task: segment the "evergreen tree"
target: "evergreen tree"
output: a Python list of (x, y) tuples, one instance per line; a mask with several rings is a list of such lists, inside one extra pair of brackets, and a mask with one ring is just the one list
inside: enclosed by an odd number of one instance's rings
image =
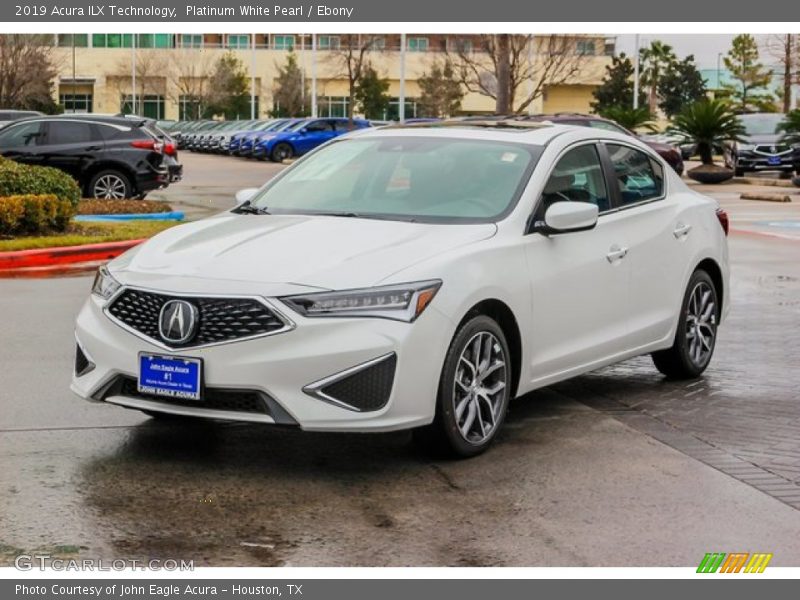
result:
[(772, 75), (768, 68), (759, 62), (759, 52), (755, 38), (749, 34), (742, 34), (735, 37), (732, 42), (732, 46), (724, 60), (724, 63), (735, 83), (723, 84), (723, 88), (728, 91), (736, 109), (743, 112), (753, 109), (769, 109), (773, 102), (772, 96), (763, 90), (771, 83)]
[(298, 65), (296, 54), (292, 50), (288, 55), (284, 66), (278, 68), (278, 74), (273, 91), (273, 104), (272, 117), (302, 117), (310, 114), (309, 105), (310, 97), (308, 87), (308, 82), (304, 82), (303, 74)]
[(675, 117), (685, 107), (706, 97), (706, 86), (705, 81), (696, 66), (693, 55), (689, 55), (682, 61), (676, 62), (669, 71), (664, 72), (658, 87), (658, 94), (661, 100), (659, 106), (669, 118)]
[(251, 113), (250, 104), (250, 79), (241, 60), (232, 52), (228, 52), (219, 58), (210, 77), (209, 84), (210, 93), (208, 104), (205, 111), (205, 117), (223, 115), (227, 119), (234, 119), (249, 118)]
[(389, 83), (388, 79), (380, 77), (378, 73), (370, 66), (367, 66), (355, 89), (355, 100), (361, 113), (368, 119), (384, 119), (390, 103), (390, 96), (388, 95)]
[(420, 88), (420, 98), (419, 103), (421, 115), (428, 117), (443, 118), (449, 117), (456, 113), (460, 110), (462, 100), (464, 96), (464, 92), (455, 75), (452, 63), (449, 59), (442, 62), (438, 61), (432, 65), (430, 72), (423, 73), (417, 81)]
[[(627, 107), (633, 105), (634, 87), (633, 79), (634, 73), (634, 67), (630, 58), (622, 53), (618, 56), (613, 57), (611, 65), (606, 66), (606, 72), (600, 85), (593, 92), (594, 100), (591, 104), (591, 110), (599, 115), (610, 109), (616, 107)], [(639, 99), (640, 105), (644, 103), (645, 96), (640, 90)]]

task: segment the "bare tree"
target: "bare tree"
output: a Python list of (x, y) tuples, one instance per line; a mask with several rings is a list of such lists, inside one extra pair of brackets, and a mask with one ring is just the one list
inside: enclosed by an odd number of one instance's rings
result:
[(155, 93), (166, 93), (166, 83), (169, 64), (164, 52), (160, 50), (144, 49), (135, 49), (136, 63), (135, 69), (136, 77), (136, 90), (133, 89), (132, 74), (132, 54), (126, 53), (118, 60), (114, 74), (117, 87), (120, 96), (124, 96), (126, 91), (137, 96), (136, 105), (131, 109), (137, 114), (141, 114), (143, 104), (141, 100), (146, 96)]
[(497, 115), (524, 112), (533, 102), (544, 94), (547, 87), (566, 83), (580, 73), (586, 62), (588, 55), (578, 52), (576, 37), (554, 35), (540, 36), (509, 34), (479, 35), (478, 46), (474, 48), (456, 41), (454, 50), (448, 49), (447, 53), (454, 65), (456, 75), (462, 85), (469, 91), (495, 99)]
[(167, 94), (172, 102), (178, 104), (187, 103), (190, 108), (183, 113), (184, 118), (198, 119), (202, 117), (209, 100), (209, 82), (213, 69), (213, 59), (209, 53), (201, 49), (177, 49), (171, 52), (167, 74)]
[(4, 34), (0, 36), (0, 107), (4, 108), (48, 110), (55, 107), (53, 100), (53, 85), (57, 72), (52, 49), (53, 35)]
[(781, 88), (782, 111), (787, 114), (792, 108), (791, 104), (792, 98), (792, 86), (800, 83), (800, 34), (775, 34), (769, 36), (764, 43), (764, 48), (769, 56), (776, 60), (781, 70)]
[(334, 77), (346, 77), (348, 82), (348, 118), (352, 120), (355, 106), (355, 98), (358, 85), (370, 66), (370, 57), (371, 53), (383, 51), (380, 46), (381, 36), (362, 34), (348, 34), (339, 36), (339, 46), (331, 49), (327, 59), (335, 71)]

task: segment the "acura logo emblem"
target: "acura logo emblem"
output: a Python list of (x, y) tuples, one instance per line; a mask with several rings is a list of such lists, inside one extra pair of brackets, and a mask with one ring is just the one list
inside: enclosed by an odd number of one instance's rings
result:
[(159, 333), (164, 341), (176, 344), (182, 344), (190, 340), (195, 334), (198, 322), (198, 310), (196, 306), (184, 300), (170, 300), (164, 304), (160, 312), (159, 319)]

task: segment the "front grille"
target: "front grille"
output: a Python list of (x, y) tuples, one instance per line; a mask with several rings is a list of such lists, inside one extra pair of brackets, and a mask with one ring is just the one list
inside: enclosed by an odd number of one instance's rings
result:
[(141, 398), (156, 401), (160, 403), (179, 406), (198, 407), (216, 410), (264, 414), (268, 414), (267, 406), (258, 392), (247, 390), (229, 390), (213, 388), (205, 388), (201, 401), (197, 401), (166, 397), (138, 392), (136, 379), (129, 377), (122, 377), (118, 394), (127, 397)]
[(755, 151), (764, 154), (780, 154), (788, 152), (790, 150), (789, 146), (785, 145), (758, 145), (755, 147)]
[(240, 298), (186, 297), (171, 296), (127, 288), (109, 306), (108, 311), (117, 320), (145, 336), (163, 342), (159, 332), (159, 318), (162, 307), (168, 300), (179, 299), (184, 300), (196, 306), (199, 314), (199, 323), (194, 337), (181, 344), (167, 343), (171, 347), (195, 346), (229, 341), (261, 335), (277, 331), (285, 327), (285, 323), (269, 308), (255, 299)]
[(323, 395), (334, 399), (360, 411), (373, 411), (384, 407), (388, 401), (391, 393), (396, 366), (396, 355), (392, 354), (385, 359), (373, 365), (326, 385), (319, 390)]

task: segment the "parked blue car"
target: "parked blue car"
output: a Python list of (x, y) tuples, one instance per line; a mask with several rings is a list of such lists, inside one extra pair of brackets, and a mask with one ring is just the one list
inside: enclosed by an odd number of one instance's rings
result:
[(346, 118), (319, 118), (317, 119), (306, 119), (292, 125), (282, 131), (272, 132), (258, 141), (253, 149), (252, 156), (264, 160), (268, 158), (273, 161), (278, 162), (297, 156), (301, 156), (332, 139), (355, 129), (367, 128), (371, 126), (367, 120), (355, 119), (351, 122)]
[[(232, 136), (228, 145), (228, 154), (241, 155), (242, 149), (242, 144), (248, 140), (253, 141), (251, 140), (263, 133), (278, 130), (293, 121), (293, 119), (282, 118), (264, 122), (260, 126), (244, 131), (238, 132)], [(252, 143), (249, 143), (247, 153), (252, 152)]]

